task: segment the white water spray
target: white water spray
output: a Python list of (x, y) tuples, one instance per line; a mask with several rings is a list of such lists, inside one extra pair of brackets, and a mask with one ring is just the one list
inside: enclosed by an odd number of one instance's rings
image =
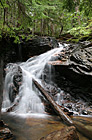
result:
[[(35, 57), (33, 57), (29, 59), (25, 62), (18, 65), (21, 67), (23, 76), (23, 80), (22, 84), (19, 89), (19, 93), (14, 101), (15, 103), (17, 99), (21, 97), (21, 98), (17, 106), (15, 107), (14, 112), (18, 113), (16, 114), (24, 113), (22, 114), (29, 113), (44, 113), (44, 106), (39, 97), (39, 94), (41, 94), (37, 92), (33, 85), (32, 78), (33, 78), (40, 82), (41, 85), (41, 82), (40, 78), (42, 74), (42, 73), (47, 62), (51, 59), (52, 55), (61, 51), (63, 47), (64, 46), (60, 46), (60, 48), (56, 48), (45, 53)], [(9, 99), (9, 88), (11, 85), (13, 81), (13, 72), (10, 68), (6, 75), (5, 81), (5, 85), (3, 97), (3, 104), (2, 106), (3, 110), (8, 108), (9, 107), (13, 104)], [(14, 65), (16, 65), (15, 63)]]

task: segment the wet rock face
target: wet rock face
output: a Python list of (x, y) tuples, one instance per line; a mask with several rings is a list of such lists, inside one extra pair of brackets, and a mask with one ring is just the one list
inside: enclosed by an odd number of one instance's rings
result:
[(88, 99), (91, 103), (92, 99), (92, 66), (92, 60), (91, 62), (92, 56), (92, 44), (88, 42), (83, 42), (85, 43), (75, 44), (70, 45), (63, 49), (63, 50), (59, 56), (59, 63), (55, 62), (57, 63), (53, 64), (54, 65), (55, 71), (56, 72), (54, 80), (61, 88), (70, 93), (77, 98), (78, 96), (82, 98), (86, 101), (88, 101)]
[[(62, 110), (67, 113), (67, 115), (71, 116), (71, 115), (75, 116), (82, 115), (92, 115), (92, 106), (88, 103), (90, 102), (86, 102), (82, 99), (84, 98), (80, 99), (80, 95), (78, 93), (78, 99), (74, 98), (77, 96), (73, 95), (75, 96), (71, 96), (69, 93), (71, 92), (68, 92), (68, 93), (64, 91), (65, 90), (62, 90), (58, 87), (57, 86), (54, 82), (53, 85), (48, 84), (44, 82), (43, 83), (44, 87), (47, 92), (54, 100), (59, 106), (59, 108), (60, 106)], [(51, 108), (50, 104), (48, 107), (48, 103), (46, 104), (45, 102), (45, 106), (46, 110), (45, 111), (50, 113), (54, 113), (55, 115), (55, 112), (51, 112)]]
[(29, 57), (41, 54), (53, 48), (54, 48), (58, 47), (58, 43), (56, 39), (52, 37), (39, 37), (35, 38), (26, 42), (27, 43), (22, 43), (22, 56), (23, 54), (22, 58), (25, 60), (27, 60)]
[(22, 74), (22, 69), (20, 68), (21, 67), (16, 64), (9, 63), (6, 67), (6, 74), (7, 72), (10, 76), (11, 74), (12, 79), (9, 85), (9, 97), (11, 102), (14, 102), (14, 100), (18, 94), (19, 92), (19, 87), (21, 86), (23, 77)]
[(23, 40), (21, 38), (21, 43), (19, 44), (14, 44), (14, 38), (10, 38), (9, 37), (5, 38), (1, 38), (3, 39), (0, 41), (0, 51), (3, 56), (2, 55), (5, 65), (8, 63), (12, 63), (16, 62), (25, 61), (29, 58), (33, 56), (38, 55), (47, 51), (53, 48), (58, 47), (58, 43), (56, 39), (52, 37), (38, 37), (28, 40), (29, 41)]
[(53, 139), (58, 140), (79, 140), (79, 138), (77, 134), (76, 130), (74, 126), (70, 126), (72, 127), (67, 127), (57, 131), (55, 131), (51, 133), (45, 137), (40, 139), (41, 140), (55, 140)]
[[(70, 57), (70, 68), (71, 68), (73, 72), (77, 73), (78, 76), (79, 74), (78, 78), (80, 78), (79, 81), (80, 84), (84, 86), (91, 86), (92, 80), (92, 46), (88, 47), (89, 46), (85, 46), (85, 49), (84, 47), (80, 48), (73, 53), (72, 54)], [(77, 80), (77, 79), (75, 76), (76, 80)]]

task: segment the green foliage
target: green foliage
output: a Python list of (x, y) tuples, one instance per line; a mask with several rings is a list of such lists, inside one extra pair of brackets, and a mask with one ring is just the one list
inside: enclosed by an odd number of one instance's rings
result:
[(68, 39), (67, 42), (78, 43), (79, 41), (79, 39)]
[(14, 44), (15, 42), (16, 44), (21, 42), (20, 41), (20, 40), (18, 36), (15, 36)]
[(26, 37), (26, 41), (31, 40), (34, 36), (33, 35), (29, 35)]
[(92, 0), (80, 0), (80, 6), (79, 4), (80, 11), (84, 11), (84, 13), (87, 17), (91, 17), (92, 15)]
[(74, 11), (75, 7), (75, 1), (73, 0), (63, 0), (63, 9), (67, 9), (70, 13), (70, 11)]
[(75, 37), (75, 39), (69, 39), (68, 41), (72, 42), (76, 42), (84, 40), (87, 40), (92, 41), (92, 20), (88, 21), (88, 23), (84, 24), (81, 26), (80, 26), (73, 28), (66, 33), (69, 33)]
[(77, 37), (79, 36), (86, 35), (90, 34), (92, 31), (92, 21), (91, 23), (92, 17), (92, 0), (46, 0), (1, 0), (0, 3), (0, 14), (1, 12), (0, 19), (0, 38), (3, 36), (1, 35), (8, 36), (16, 38), (14, 42), (16, 43), (20, 42), (20, 37), (23, 39), (29, 39), (36, 34), (43, 35), (47, 35), (54, 36), (58, 37), (61, 33), (60, 32), (63, 25), (63, 32), (67, 32), (68, 31), (72, 34)]
[(90, 21), (85, 27), (85, 23), (84, 26), (82, 26), (84, 25), (73, 28), (67, 32), (70, 33), (71, 35), (75, 35), (73, 36), (78, 37), (79, 35), (79, 37), (83, 35), (86, 36), (84, 35), (88, 35), (92, 33), (92, 21)]

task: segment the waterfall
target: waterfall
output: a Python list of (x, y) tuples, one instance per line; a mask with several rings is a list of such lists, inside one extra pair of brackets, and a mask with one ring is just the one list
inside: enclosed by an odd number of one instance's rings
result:
[[(16, 105), (13, 111), (18, 114), (21, 113), (25, 113), (23, 114), (30, 113), (44, 113), (44, 106), (39, 97), (39, 93), (40, 94), (36, 89), (33, 84), (32, 79), (32, 78), (36, 79), (41, 85), (41, 76), (43, 72), (44, 68), (47, 63), (52, 57), (54, 54), (60, 52), (62, 50), (63, 46), (61, 44), (60, 48), (56, 48), (38, 56), (35, 56), (29, 59), (25, 62), (18, 64), (13, 64), (9, 67), (8, 65), (7, 70), (8, 68), (5, 79), (5, 83), (3, 95), (3, 99), (2, 110), (4, 111), (11, 106), (19, 99), (21, 99), (20, 100), (17, 106)], [(19, 92), (15, 99), (14, 98), (14, 102), (11, 102), (9, 98), (9, 92), (12, 92), (9, 90), (13, 82), (13, 77), (15, 72), (16, 74), (16, 65), (17, 65), (22, 69), (22, 73), (23, 79), (22, 83), (19, 87)]]

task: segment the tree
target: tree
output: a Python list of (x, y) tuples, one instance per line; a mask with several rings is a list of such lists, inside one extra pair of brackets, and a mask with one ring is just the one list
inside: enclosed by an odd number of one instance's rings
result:
[[(62, 34), (62, 31), (65, 32), (75, 27), (81, 26), (85, 23), (83, 22), (87, 23), (90, 18), (91, 20), (92, 10), (92, 1), (90, 0), (53, 0), (15, 0), (0, 0), (0, 11), (1, 15), (0, 16), (1, 20), (0, 21), (0, 25), (1, 29), (6, 30), (9, 32), (13, 32), (14, 33), (10, 33), (15, 35), (19, 32), (23, 31), (22, 33), (28, 29), (32, 32), (33, 35), (37, 34), (42, 36), (47, 35), (54, 36), (58, 36)], [(14, 32), (16, 31), (17, 33)]]

